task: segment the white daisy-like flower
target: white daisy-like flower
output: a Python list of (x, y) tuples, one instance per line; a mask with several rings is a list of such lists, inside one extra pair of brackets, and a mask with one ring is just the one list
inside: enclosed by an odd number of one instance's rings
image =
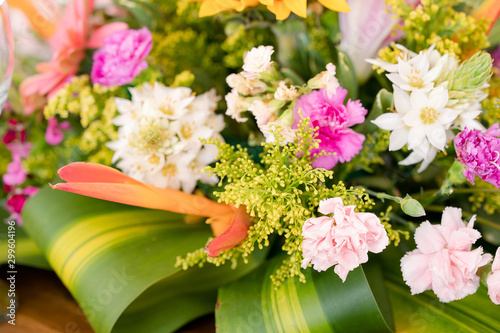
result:
[(438, 51), (434, 50), (435, 45), (433, 45), (426, 50), (416, 54), (399, 45), (398, 46), (403, 52), (403, 56), (397, 59), (398, 64), (393, 64), (378, 60), (371, 59), (367, 59), (367, 62), (379, 66), (388, 72), (387, 76), (391, 82), (402, 89), (408, 91), (419, 91), (427, 92), (434, 88), (435, 82), (444, 72), (449, 70), (456, 65), (456, 60), (447, 54), (442, 56)]
[(394, 101), (396, 112), (382, 114), (376, 119), (371, 121), (376, 125), (382, 129), (392, 131), (390, 136), (389, 149), (391, 151), (399, 150), (407, 144), (410, 130), (410, 127), (405, 124), (402, 119), (410, 109), (411, 106), (409, 94), (396, 86), (393, 85), (394, 91)]
[(198, 180), (209, 179), (200, 172), (207, 165), (215, 161), (216, 153), (207, 158), (206, 146), (199, 140), (220, 137), (219, 133), (224, 127), (222, 116), (215, 114), (216, 105), (220, 99), (213, 90), (196, 97), (189, 88), (168, 88), (157, 82), (153, 87), (146, 85), (141, 89), (132, 89), (132, 101), (116, 98), (116, 104), (120, 114), (112, 122), (118, 126), (118, 140), (107, 143), (108, 147), (115, 151), (113, 160), (121, 170), (134, 178), (157, 186), (183, 190), (188, 193), (192, 192)]
[(444, 150), (446, 142), (446, 131), (458, 116), (460, 112), (446, 107), (448, 100), (448, 91), (442, 85), (426, 93), (417, 90), (411, 93), (410, 98), (410, 102), (411, 106), (409, 111), (402, 117), (403, 122), (410, 128), (408, 136), (408, 148), (413, 149), (427, 142), (440, 151)]

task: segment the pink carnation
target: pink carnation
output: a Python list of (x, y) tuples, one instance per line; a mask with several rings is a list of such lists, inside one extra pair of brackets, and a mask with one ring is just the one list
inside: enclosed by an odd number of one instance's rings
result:
[(302, 236), (304, 237), (302, 245), (303, 255), (302, 268), (306, 268), (309, 263), (313, 263), (313, 268), (318, 271), (323, 271), (335, 265), (335, 273), (344, 281), (351, 270), (368, 261), (368, 251), (379, 254), (389, 243), (389, 238), (377, 215), (370, 213), (356, 213), (353, 205), (345, 207), (340, 197), (321, 200), (318, 211), (323, 214), (333, 214), (333, 217), (324, 216), (316, 218), (310, 218), (304, 223)]
[(94, 62), (91, 73), (92, 82), (105, 86), (120, 85), (130, 84), (137, 75), (149, 66), (145, 60), (152, 48), (152, 37), (151, 33), (146, 27), (139, 30), (132, 30), (118, 31), (107, 37), (102, 48), (96, 51), (93, 57)]
[(490, 183), (498, 188), (500, 187), (500, 140), (498, 137), (500, 134), (499, 124), (498, 123), (491, 126), (484, 134), (479, 130), (469, 130), (466, 128), (454, 138), (454, 143), (457, 154), (457, 158), (465, 167), (463, 172), (465, 177), (474, 185), (475, 175), (479, 176), (482, 180)]
[(476, 275), (477, 269), (491, 261), (491, 254), (484, 254), (481, 247), (471, 251), (472, 246), (481, 236), (480, 232), (472, 228), (476, 216), (472, 217), (469, 223), (465, 225), (461, 218), (461, 209), (447, 206), (443, 212), (441, 225), (432, 225), (427, 221), (423, 222), (415, 231), (415, 240), (418, 248), (408, 253), (401, 259), (401, 267), (404, 280), (411, 289), (412, 294), (417, 294), (432, 289), (438, 297), (441, 302), (448, 302), (461, 299), (468, 295), (475, 293), (479, 286), (480, 277)]
[(491, 271), (488, 276), (487, 281), (488, 290), (488, 294), (494, 304), (500, 305), (500, 248), (498, 248), (495, 255), (495, 258), (492, 264)]
[(339, 162), (343, 163), (351, 160), (361, 149), (365, 136), (356, 132), (349, 127), (363, 122), (367, 111), (361, 104), (359, 100), (355, 101), (348, 100), (347, 105), (343, 105), (348, 90), (338, 87), (333, 95), (329, 98), (326, 89), (315, 90), (310, 93), (299, 98), (294, 109), (294, 123), (292, 128), (297, 128), (301, 118), (299, 111), (301, 112), (303, 118), (310, 118), (309, 123), (311, 128), (318, 128), (317, 137), (320, 141), (319, 148), (311, 150), (311, 155), (318, 154), (323, 150), (330, 155), (318, 157), (313, 163), (313, 167), (320, 168), (331, 169)]

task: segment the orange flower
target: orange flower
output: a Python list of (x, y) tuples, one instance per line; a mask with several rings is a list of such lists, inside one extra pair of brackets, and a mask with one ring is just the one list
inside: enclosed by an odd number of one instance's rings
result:
[[(200, 9), (199, 16), (202, 17), (214, 15), (225, 10), (234, 10), (241, 11), (246, 8), (255, 6), (259, 3), (266, 5), (268, 10), (275, 14), (277, 20), (283, 20), (289, 17), (290, 13), (292, 12), (301, 17), (306, 17), (307, 11), (307, 0), (188, 0), (193, 1), (202, 2)], [(318, 0), (322, 5), (332, 10), (342, 12), (346, 12), (350, 11), (349, 7), (347, 4), (346, 0)]]
[(236, 208), (232, 205), (218, 203), (205, 197), (185, 193), (181, 191), (169, 189), (161, 189), (136, 180), (113, 168), (99, 164), (80, 162), (75, 162), (62, 168), (58, 171), (59, 177), (68, 183), (61, 183), (51, 186), (54, 189), (66, 191), (91, 197), (114, 202), (147, 208), (164, 210), (176, 213), (208, 217), (207, 223), (210, 224), (215, 237), (207, 246), (205, 250), (210, 257), (216, 257), (220, 252), (235, 246), (245, 239), (250, 225), (250, 218), (244, 206)]
[(496, 0), (486, 0), (472, 13), (472, 17), (476, 19), (480, 19), (484, 18), (489, 20), (489, 27), (488, 32), (490, 32), (493, 27), (498, 19), (500, 15), (500, 1)]
[(90, 18), (94, 9), (94, 0), (73, 0), (66, 8), (64, 16), (57, 26), (56, 30), (49, 40), (53, 50), (52, 61), (38, 64), (36, 68), (39, 73), (24, 80), (19, 87), (25, 113), (29, 114), (43, 106), (45, 94), (49, 99), (71, 79), (78, 72), (80, 63), (85, 56), (85, 48), (97, 48), (103, 45), (104, 39), (115, 31), (124, 30), (128, 28), (128, 24), (121, 22), (110, 23), (95, 30), (91, 29), (90, 22)]

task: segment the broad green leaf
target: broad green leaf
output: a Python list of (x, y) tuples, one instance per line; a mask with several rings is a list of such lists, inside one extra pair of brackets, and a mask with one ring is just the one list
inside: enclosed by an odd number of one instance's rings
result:
[(126, 23), (139, 23), (139, 27), (144, 25), (153, 31), (160, 19), (158, 7), (155, 3), (138, 0), (115, 0), (115, 3), (122, 7), (126, 8), (132, 15), (137, 22), (131, 21)]
[(488, 36), (488, 40), (491, 44), (491, 45), (495, 46), (499, 44), (500, 44), (500, 19), (498, 19), (490, 32)]
[(190, 225), (185, 223), (182, 215), (117, 204), (50, 189), (43, 189), (28, 202), (23, 211), (26, 230), (44, 252), (50, 264), (81, 306), (90, 323), (96, 332), (171, 332), (195, 318), (213, 311), (215, 305), (217, 288), (246, 274), (264, 260), (265, 252), (255, 252), (247, 265), (241, 264), (234, 270), (229, 266), (216, 267), (209, 265), (184, 271), (174, 267), (176, 257), (204, 246), (211, 235), (211, 229), (205, 224)]
[[(15, 262), (9, 262), (10, 263), (16, 265), (23, 265), (46, 269), (50, 269), (50, 265), (48, 263), (39, 247), (27, 235), (23, 227), (16, 225), (14, 226), (14, 230), (9, 231), (9, 225), (5, 223), (0, 223), (0, 264), (4, 264), (8, 263), (8, 260), (9, 239), (14, 238), (10, 242), (15, 244)], [(0, 212), (0, 221), (2, 221), (8, 217), (7, 215), (1, 216), (3, 212)]]
[(500, 309), (498, 305), (493, 304), (487, 294), (487, 288), (482, 284), (475, 294), (468, 296), (461, 300), (444, 303), (440, 302), (435, 294), (431, 290), (415, 295), (411, 295), (410, 289), (403, 281), (399, 265), (403, 252), (398, 249), (393, 248), (385, 250), (383, 254), (385, 284), (388, 291), (394, 315), (397, 332), (453, 332), (457, 333), (468, 332), (478, 332), (487, 333), (500, 332)]
[(352, 100), (356, 100), (358, 97), (358, 82), (355, 71), (351, 62), (348, 56), (345, 52), (338, 50), (338, 59), (336, 67), (336, 75), (339, 81), (340, 85), (344, 88), (348, 90), (347, 98), (349, 98)]
[[(286, 280), (277, 290), (269, 277), (281, 262), (282, 258), (278, 257), (239, 280), (220, 289), (216, 314), (216, 324), (220, 332), (356, 332), (391, 332), (392, 320), (382, 282), (381, 275), (375, 270), (367, 274), (363, 268), (359, 268), (349, 273), (345, 283), (330, 269), (324, 272), (317, 272), (309, 268), (304, 272), (308, 283), (302, 283), (296, 278)], [(368, 280), (369, 276), (374, 277), (371, 288)], [(376, 296), (371, 290), (378, 290)]]
[(357, 132), (368, 133), (375, 131), (378, 127), (370, 121), (377, 119), (377, 117), (386, 112), (390, 109), (394, 107), (393, 104), (393, 94), (385, 89), (381, 89), (376, 96), (375, 101), (373, 105), (371, 110), (366, 117), (364, 122), (356, 127), (355, 129)]

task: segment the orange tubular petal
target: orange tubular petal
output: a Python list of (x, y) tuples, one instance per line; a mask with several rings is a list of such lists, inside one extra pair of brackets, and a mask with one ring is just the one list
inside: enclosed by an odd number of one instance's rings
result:
[[(238, 209), (234, 209), (236, 213), (229, 226), (225, 231), (214, 239), (206, 246), (205, 251), (209, 257), (217, 257), (220, 252), (231, 248), (239, 244), (247, 237), (247, 233), (250, 226), (250, 217), (246, 211), (246, 207), (241, 205)], [(227, 221), (231, 220), (229, 217)], [(220, 221), (221, 223), (224, 221)]]
[(500, 0), (486, 0), (473, 12), (471, 16), (475, 18), (475, 19), (479, 19), (484, 18), (490, 20), (490, 25), (488, 30), (488, 34), (490, 32), (497, 20), (500, 15)]
[(113, 168), (93, 163), (78, 162), (67, 165), (59, 170), (59, 176), (69, 183), (62, 183), (52, 186), (52, 188), (66, 191), (91, 197), (145, 208), (165, 210), (177, 213), (210, 217), (225, 216), (234, 214), (232, 208), (228, 205), (224, 204), (220, 204), (207, 198), (170, 189), (161, 189), (138, 181)]

